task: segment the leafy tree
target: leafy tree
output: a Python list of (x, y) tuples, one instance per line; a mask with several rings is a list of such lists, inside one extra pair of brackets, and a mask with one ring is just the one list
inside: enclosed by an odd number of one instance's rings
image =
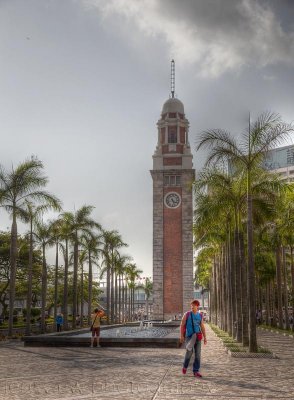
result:
[[(0, 232), (0, 302), (2, 306), (2, 316), (8, 316), (9, 283), (10, 271), (10, 233)], [(16, 270), (16, 290), (17, 298), (22, 299), (27, 295), (27, 277), (29, 266), (29, 245), (26, 237), (18, 235), (18, 239), (19, 249)], [(34, 298), (36, 303), (41, 293), (40, 285), (41, 277), (41, 267), (42, 261), (40, 252), (34, 249), (33, 254), (33, 269), (32, 292), (32, 298)]]

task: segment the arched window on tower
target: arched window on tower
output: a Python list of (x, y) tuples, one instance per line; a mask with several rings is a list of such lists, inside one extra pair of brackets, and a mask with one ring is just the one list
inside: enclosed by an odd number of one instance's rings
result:
[(168, 142), (169, 144), (176, 143), (177, 143), (177, 128), (175, 127), (169, 127), (168, 132)]

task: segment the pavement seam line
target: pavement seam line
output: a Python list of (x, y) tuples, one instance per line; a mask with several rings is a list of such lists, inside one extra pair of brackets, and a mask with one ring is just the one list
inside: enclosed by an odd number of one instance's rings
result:
[(171, 362), (169, 366), (163, 376), (161, 380), (160, 381), (155, 393), (154, 394), (151, 400), (155, 400), (159, 392), (161, 385), (167, 374), (170, 370), (173, 364), (173, 362)]

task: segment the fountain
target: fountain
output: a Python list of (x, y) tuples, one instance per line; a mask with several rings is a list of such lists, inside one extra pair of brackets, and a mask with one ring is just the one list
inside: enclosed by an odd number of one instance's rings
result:
[[(102, 325), (100, 335), (100, 345), (103, 347), (173, 347), (175, 348), (180, 347), (179, 336), (179, 328), (178, 324), (165, 322), (151, 321), (133, 323), (116, 325)], [(23, 339), (25, 346), (80, 346), (89, 347), (91, 333), (87, 327), (79, 330), (58, 332), (48, 334), (32, 336), (25, 336)]]

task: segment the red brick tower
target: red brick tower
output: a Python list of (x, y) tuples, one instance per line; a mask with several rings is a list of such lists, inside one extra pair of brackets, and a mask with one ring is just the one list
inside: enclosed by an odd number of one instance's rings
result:
[(182, 313), (190, 308), (189, 304), (193, 296), (193, 241), (192, 228), (193, 214), (191, 182), (195, 179), (195, 172), (193, 168), (191, 151), (188, 139), (189, 123), (185, 116), (183, 103), (174, 96), (174, 77), (172, 72), (172, 96), (164, 103), (160, 119), (157, 124), (158, 128), (158, 142), (153, 158), (153, 168), (151, 172), (153, 184), (153, 319), (171, 319), (177, 314)]

